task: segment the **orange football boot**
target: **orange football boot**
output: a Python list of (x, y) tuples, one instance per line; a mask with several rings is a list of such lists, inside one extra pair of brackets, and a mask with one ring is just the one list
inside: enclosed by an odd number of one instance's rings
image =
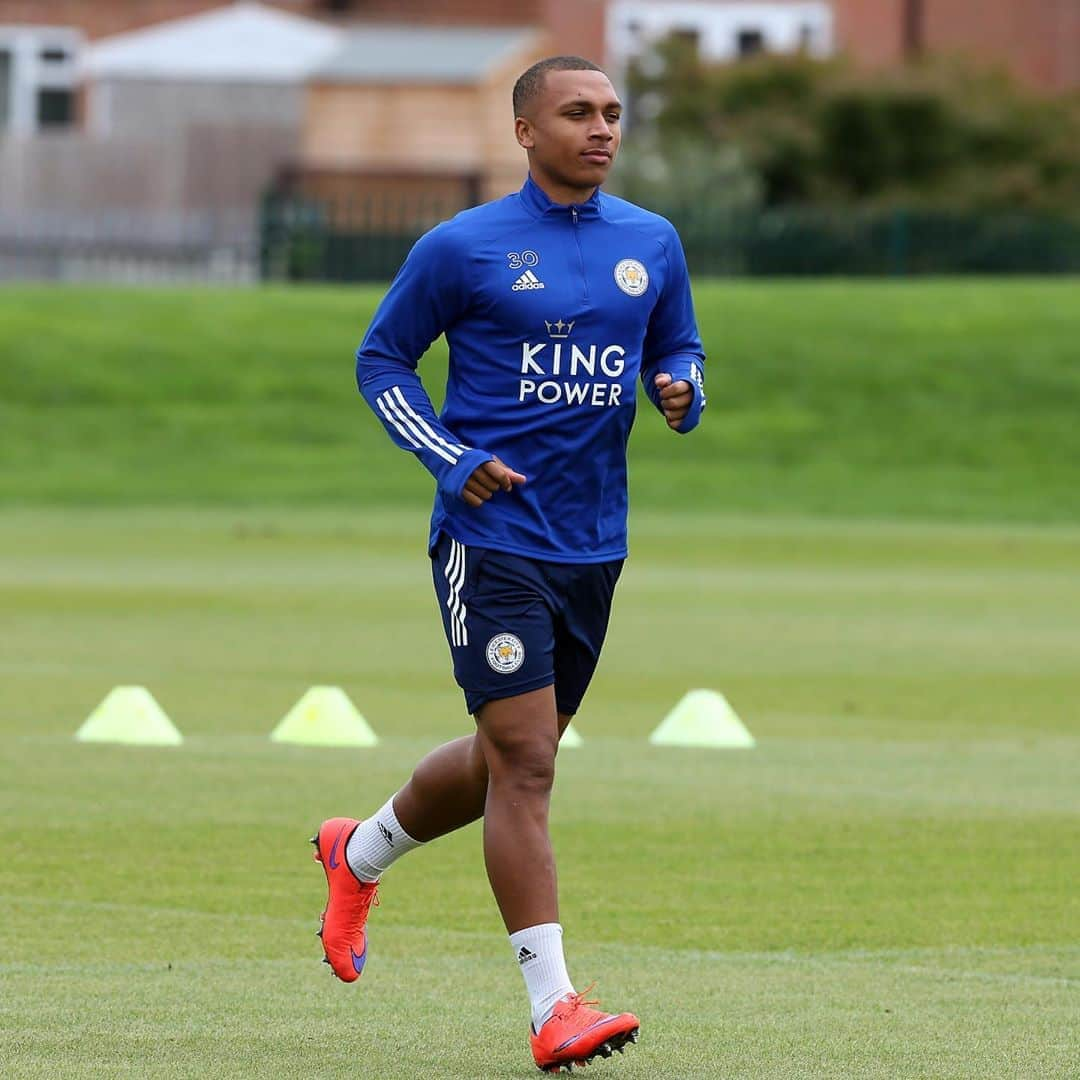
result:
[(590, 1007), (600, 1002), (585, 1000), (585, 994), (592, 990), (591, 986), (582, 993), (569, 994), (557, 1002), (551, 1015), (537, 1034), (530, 1029), (530, 1041), (534, 1059), (539, 1069), (548, 1073), (571, 1072), (574, 1064), (583, 1066), (597, 1056), (610, 1057), (613, 1052), (623, 1053), (625, 1044), (637, 1041), (640, 1025), (638, 1018), (629, 1012), (613, 1016)]
[(328, 900), (321, 917), (321, 928), (317, 933), (322, 939), (324, 962), (329, 964), (334, 974), (344, 982), (353, 982), (359, 978), (365, 966), (367, 949), (365, 926), (373, 902), (377, 905), (377, 883), (360, 882), (350, 868), (345, 857), (346, 844), (360, 822), (350, 818), (334, 818), (324, 821), (311, 841), (315, 846), (314, 859), (322, 864), (328, 884)]

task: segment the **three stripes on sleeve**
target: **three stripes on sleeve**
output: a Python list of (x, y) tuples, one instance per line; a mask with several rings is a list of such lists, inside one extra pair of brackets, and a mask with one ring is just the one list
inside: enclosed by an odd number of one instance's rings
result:
[(385, 419), (407, 443), (417, 450), (427, 450), (436, 454), (451, 465), (455, 465), (468, 448), (459, 443), (452, 442), (440, 435), (408, 402), (399, 386), (393, 386), (379, 395), (376, 400), (377, 406)]

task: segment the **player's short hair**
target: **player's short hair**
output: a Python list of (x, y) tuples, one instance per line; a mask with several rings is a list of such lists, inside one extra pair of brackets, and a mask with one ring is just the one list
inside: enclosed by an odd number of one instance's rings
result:
[(515, 117), (524, 115), (525, 111), (543, 89), (547, 71), (572, 71), (589, 70), (603, 73), (603, 69), (583, 57), (570, 55), (563, 55), (543, 59), (534, 64), (517, 79), (513, 89), (513, 107)]

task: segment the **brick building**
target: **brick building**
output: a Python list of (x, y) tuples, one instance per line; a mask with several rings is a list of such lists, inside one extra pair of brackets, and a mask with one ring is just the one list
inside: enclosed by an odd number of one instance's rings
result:
[[(0, 0), (0, 134), (9, 131), (24, 134), (79, 124), (79, 63), (87, 45), (94, 41), (227, 9), (240, 0), (49, 0)], [(263, 5), (290, 14), (318, 19), (337, 27), (358, 23), (416, 24), (418, 28), (444, 26), (529, 27), (546, 33), (557, 49), (603, 60), (607, 0), (259, 0)]]
[(859, 60), (871, 66), (889, 66), (929, 53), (960, 54), (982, 62), (1001, 64), (1025, 84), (1054, 93), (1080, 87), (1080, 2), (1076, 0), (853, 0), (832, 0), (836, 18), (838, 46)]
[(979, 63), (1003, 66), (1022, 82), (1043, 91), (1058, 92), (1080, 87), (1080, 0), (607, 0), (607, 60), (615, 69), (634, 50), (634, 38), (645, 44), (649, 38), (672, 31), (695, 40), (702, 55), (714, 60), (732, 60), (758, 52), (789, 52), (797, 49), (815, 56), (840, 51), (871, 67), (895, 66), (925, 54), (961, 54)]
[[(565, 52), (578, 52), (591, 57), (602, 57), (606, 0), (263, 0), (268, 4), (293, 13), (335, 21), (359, 19), (396, 22), (532, 26), (547, 30)], [(51, 0), (47, 5), (38, 0), (0, 0), (0, 25), (53, 25), (79, 28), (88, 39), (95, 39), (226, 6), (229, 0)]]
[[(37, 0), (0, 0), (0, 25), (22, 25), (26, 26), (49, 25), (78, 28), (87, 39), (93, 40), (224, 7), (230, 0), (49, 0), (48, 4)], [(316, 15), (332, 6), (319, 0), (263, 0), (266, 4), (299, 14)]]
[[(924, 52), (964, 53), (984, 62), (1002, 64), (1027, 84), (1053, 92), (1080, 86), (1080, 0), (822, 0), (832, 8), (831, 44), (870, 66), (889, 66)], [(363, 19), (375, 21), (531, 26), (547, 31), (559, 50), (611, 62), (612, 13), (628, 6), (626, 0), (264, 0), (282, 10), (336, 22)], [(47, 25), (77, 29), (89, 40), (224, 6), (227, 0), (49, 0), (0, 0), (0, 25)], [(753, 34), (757, 8), (766, 22), (775, 15), (769, 11), (808, 5), (805, 0), (650, 0), (649, 8), (674, 12), (686, 23), (701, 26), (717, 8), (746, 12), (748, 31)]]

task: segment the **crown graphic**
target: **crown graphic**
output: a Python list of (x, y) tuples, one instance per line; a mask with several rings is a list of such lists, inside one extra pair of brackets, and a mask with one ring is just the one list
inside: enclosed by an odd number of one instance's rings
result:
[(567, 338), (572, 331), (574, 326), (574, 322), (567, 323), (560, 319), (555, 323), (545, 320), (545, 325), (549, 336), (555, 339), (562, 339)]

